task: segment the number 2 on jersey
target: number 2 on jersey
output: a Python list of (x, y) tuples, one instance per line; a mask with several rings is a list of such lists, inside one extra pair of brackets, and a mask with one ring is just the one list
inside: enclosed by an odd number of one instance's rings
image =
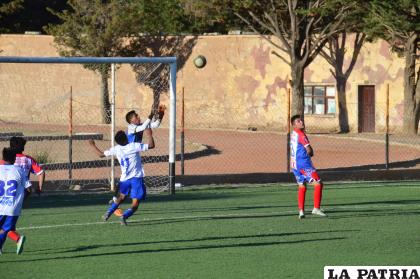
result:
[[(0, 197), (4, 196), (7, 197), (15, 197), (16, 195), (16, 191), (18, 183), (18, 182), (14, 180), (10, 180), (5, 183), (5, 182), (0, 180)], [(6, 189), (6, 185), (8, 186)]]

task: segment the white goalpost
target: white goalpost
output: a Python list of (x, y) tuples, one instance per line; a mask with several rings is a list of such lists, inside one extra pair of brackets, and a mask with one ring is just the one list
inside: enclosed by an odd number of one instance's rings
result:
[[(168, 160), (167, 187), (170, 194), (175, 194), (175, 173), (176, 151), (176, 83), (177, 61), (176, 57), (0, 57), (0, 63), (31, 64), (111, 64), (111, 94), (110, 98), (111, 112), (111, 129), (110, 136), (111, 146), (115, 146), (114, 139), (116, 127), (116, 105), (115, 101), (116, 93), (116, 64), (123, 64), (140, 65), (147, 64), (161, 64), (169, 66), (168, 76), (169, 90), (169, 103), (168, 144), (168, 156), (161, 156)], [(110, 178), (111, 190), (115, 190), (116, 173), (115, 172), (114, 159), (110, 161), (111, 167)], [(152, 71), (161, 70), (160, 65)], [(148, 76), (152, 75), (149, 72)], [(69, 165), (72, 165), (71, 160)]]

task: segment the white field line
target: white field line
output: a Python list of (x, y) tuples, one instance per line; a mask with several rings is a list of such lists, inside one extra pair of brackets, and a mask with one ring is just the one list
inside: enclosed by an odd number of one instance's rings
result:
[[(284, 215), (296, 213), (297, 215), (297, 210), (291, 210), (287, 211), (278, 211), (272, 212), (252, 213), (232, 214), (210, 215), (193, 215), (173, 217), (155, 218), (129, 219), (134, 223), (141, 222), (166, 221), (177, 220), (188, 220), (212, 218), (239, 217), (248, 217), (252, 216), (259, 217), (257, 216), (276, 215), (280, 216)], [(98, 225), (112, 224), (119, 223), (119, 221), (111, 221), (107, 222), (101, 221), (96, 222), (74, 223), (57, 224), (53, 225), (33, 226), (23, 227), (17, 228), (17, 231), (24, 230), (32, 230), (47, 229), (67, 227), (87, 226)], [(420, 207), (420, 204), (390, 204), (388, 205), (378, 205), (374, 206), (370, 205), (364, 206), (346, 206), (326, 207), (326, 212), (333, 212), (337, 209), (373, 209), (382, 208), (405, 207), (409, 206), (412, 207)]]
[[(343, 189), (360, 188), (392, 187), (405, 188), (416, 188), (420, 190), (420, 183), (417, 181), (409, 182), (411, 181), (406, 181), (401, 184), (397, 182), (393, 183), (369, 182), (360, 182), (358, 186), (358, 182), (337, 182), (337, 184), (330, 182), (324, 182), (324, 188), (327, 190)], [(223, 189), (223, 187), (207, 188), (206, 189), (211, 191), (216, 190), (220, 190), (226, 193), (243, 193), (256, 192), (252, 188), (258, 188), (258, 190), (263, 187), (272, 187), (277, 186), (282, 190), (286, 188), (294, 189), (298, 186), (295, 183), (285, 184), (270, 183), (260, 186), (253, 185), (249, 186), (238, 185), (237, 188), (243, 188), (239, 191), (235, 189), (235, 187)], [(44, 201), (41, 196), (40, 201), (32, 201), (31, 204), (53, 204), (58, 203), (54, 200)], [(101, 198), (91, 198), (79, 198), (78, 201), (89, 201), (103, 199)], [(189, 190), (198, 189), (200, 188), (194, 188), (194, 186), (188, 186), (180, 191), (187, 192)], [(70, 202), (75, 201), (72, 199), (61, 200), (61, 202)], [(312, 185), (308, 185), (308, 189), (312, 189)], [(249, 191), (247, 188), (251, 188)], [(85, 204), (80, 206), (86, 206)]]

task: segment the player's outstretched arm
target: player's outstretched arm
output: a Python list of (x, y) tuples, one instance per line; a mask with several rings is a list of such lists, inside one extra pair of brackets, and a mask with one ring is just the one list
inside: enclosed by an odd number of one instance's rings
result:
[(148, 144), (148, 149), (153, 149), (155, 146), (152, 130), (150, 129), (146, 129), (145, 132), (147, 140), (146, 144)]
[(101, 158), (105, 157), (104, 152), (97, 147), (94, 140), (89, 140), (88, 142), (94, 152)]
[(38, 187), (37, 192), (39, 195), (42, 191), (43, 185), (45, 181), (45, 171), (44, 171), (39, 175), (38, 176)]
[(146, 130), (149, 126), (153, 117), (153, 113), (151, 112), (149, 116), (146, 120), (145, 122), (140, 125), (136, 126), (135, 131), (136, 132), (138, 132)]

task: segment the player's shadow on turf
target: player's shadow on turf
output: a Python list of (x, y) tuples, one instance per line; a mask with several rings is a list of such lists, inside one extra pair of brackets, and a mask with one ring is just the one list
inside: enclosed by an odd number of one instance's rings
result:
[[(371, 164), (367, 165), (364, 165), (348, 167), (327, 168), (323, 169), (318, 169), (321, 171), (327, 171), (325, 170), (332, 171), (345, 171), (354, 170), (352, 171), (361, 170), (382, 169), (383, 169), (387, 168), (385, 164)], [(418, 166), (420, 163), (420, 157), (415, 159), (402, 161), (392, 162), (388, 164), (388, 168), (410, 168)]]
[(368, 205), (393, 205), (391, 204), (400, 205), (419, 204), (420, 204), (420, 199), (412, 200), (414, 199), (410, 199), (408, 200), (396, 200), (376, 201), (361, 202), (353, 203), (347, 203), (333, 204), (329, 204), (327, 205), (331, 207), (338, 206), (349, 206)]
[(416, 211), (417, 210), (409, 210), (409, 211), (401, 209), (391, 209), (387, 208), (389, 209), (378, 209), (360, 210), (362, 209), (354, 210), (334, 210), (334, 212), (329, 214), (329, 219), (335, 219), (358, 218), (367, 218), (378, 217), (397, 216), (402, 215), (400, 216), (415, 215), (420, 215), (420, 209)]
[[(264, 234), (248, 235), (226, 236), (222, 236), (206, 237), (190, 239), (167, 240), (153, 241), (139, 242), (112, 244), (102, 244), (95, 245), (81, 246), (73, 248), (58, 248), (63, 251), (48, 253), (44, 253), (47, 254), (65, 253), (76, 252), (81, 252), (100, 248), (121, 247), (135, 246), (144, 245), (159, 244), (182, 243), (192, 243), (206, 241), (217, 241), (236, 240), (241, 239), (245, 240), (257, 238), (283, 237), (294, 236), (314, 235), (319, 234), (325, 234), (350, 232), (353, 233), (361, 230), (324, 230), (322, 231), (296, 232), (284, 233), (274, 233)], [(46, 250), (37, 250), (31, 252), (37, 252), (44, 251)]]
[[(220, 244), (204, 244), (195, 246), (179, 247), (160, 248), (152, 249), (141, 249), (137, 250), (125, 251), (115, 252), (117, 251), (102, 253), (90, 254), (69, 256), (65, 256), (49, 258), (43, 258), (27, 260), (18, 260), (17, 262), (27, 262), (42, 261), (57, 260), (68, 259), (85, 258), (101, 256), (116, 256), (120, 255), (141, 254), (185, 251), (202, 250), (217, 249), (234, 248), (255, 247), (259, 247), (279, 245), (289, 245), (294, 244), (298, 245), (303, 244), (310, 242), (329, 241), (335, 241), (348, 239), (345, 237), (329, 237), (327, 238), (316, 238), (300, 240), (281, 241), (259, 242), (236, 243)], [(89, 247), (93, 249), (100, 248), (93, 245), (90, 246), (82, 247), (82, 250), (78, 251), (69, 251), (72, 252), (79, 252), (89, 250)], [(4, 261), (4, 263), (11, 262), (15, 262), (17, 261)], [(139, 243), (135, 245), (146, 245), (143, 243)]]

